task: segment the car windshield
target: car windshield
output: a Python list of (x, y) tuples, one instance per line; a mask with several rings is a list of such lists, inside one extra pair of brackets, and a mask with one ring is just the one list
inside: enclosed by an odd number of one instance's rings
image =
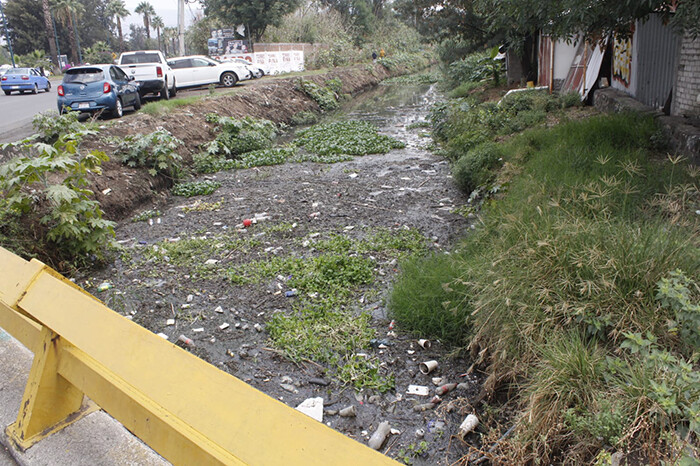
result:
[(122, 65), (136, 64), (155, 63), (160, 63), (160, 56), (156, 53), (139, 53), (135, 54), (123, 55), (121, 61)]
[(71, 69), (67, 70), (63, 80), (64, 83), (81, 83), (86, 84), (103, 80), (104, 75), (102, 69), (98, 68), (83, 68), (81, 69)]
[(13, 75), (29, 75), (30, 73), (30, 69), (28, 68), (11, 68), (4, 74)]

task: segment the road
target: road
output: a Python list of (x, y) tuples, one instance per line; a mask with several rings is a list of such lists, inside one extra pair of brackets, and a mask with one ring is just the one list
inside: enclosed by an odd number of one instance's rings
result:
[(16, 141), (33, 133), (31, 123), (34, 115), (53, 109), (57, 114), (56, 100), (57, 102), (56, 87), (60, 84), (60, 80), (51, 80), (52, 87), (51, 91), (47, 93), (41, 91), (36, 95), (28, 93), (22, 95), (15, 92), (8, 96), (0, 92), (0, 143)]
[[(15, 93), (7, 96), (0, 92), (0, 143), (13, 142), (28, 136), (34, 133), (31, 123), (35, 114), (53, 110), (57, 115), (56, 99), (56, 88), (60, 84), (60, 80), (52, 80), (52, 89), (49, 93), (41, 92), (37, 95), (29, 94), (22, 95)], [(210, 92), (206, 86), (198, 88), (178, 90), (178, 97), (206, 95)], [(232, 88), (217, 87), (216, 92), (227, 92)], [(243, 83), (239, 83), (238, 87), (252, 83), (254, 81), (246, 81)], [(144, 103), (152, 100), (149, 96)], [(125, 116), (132, 112), (129, 111)]]

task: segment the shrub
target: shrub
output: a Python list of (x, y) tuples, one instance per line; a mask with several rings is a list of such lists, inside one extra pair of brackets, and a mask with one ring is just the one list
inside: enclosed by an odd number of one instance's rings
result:
[(211, 154), (219, 154), (224, 155), (229, 159), (251, 151), (266, 149), (271, 147), (277, 132), (275, 124), (268, 120), (245, 117), (240, 119), (212, 114), (208, 114), (206, 118), (208, 122), (216, 125), (216, 138), (207, 146), (207, 152)]
[(179, 178), (182, 170), (180, 155), (175, 150), (184, 143), (173, 136), (168, 130), (161, 128), (153, 132), (145, 135), (126, 136), (117, 148), (117, 152), (121, 154), (123, 163), (131, 167), (143, 167), (147, 168), (151, 176), (162, 175), (172, 178)]
[(46, 112), (48, 113), (40, 113), (34, 116), (32, 121), (32, 125), (37, 133), (40, 140), (46, 143), (54, 144), (61, 134), (71, 134), (83, 136), (90, 134), (94, 134), (94, 129), (92, 125), (88, 124), (83, 124), (78, 121), (79, 112), (67, 112), (61, 115), (57, 115), (54, 113)]
[(291, 124), (294, 126), (300, 126), (311, 125), (317, 123), (319, 119), (318, 115), (316, 113), (309, 111), (303, 111), (293, 115), (291, 119)]
[(7, 209), (11, 214), (29, 216), (31, 221), (36, 219), (45, 229), (46, 249), (38, 251), (52, 259), (72, 261), (77, 264), (85, 262), (90, 254), (101, 258), (114, 235), (113, 222), (104, 219), (99, 202), (89, 198), (94, 193), (86, 187), (90, 184), (87, 176), (90, 172), (97, 171), (102, 162), (109, 159), (103, 152), (94, 151), (84, 154), (80, 151), (81, 135), (62, 134), (53, 145), (24, 143), (2, 145), (3, 149), (10, 146), (19, 148), (25, 155), (0, 166), (0, 191), (4, 199), (3, 210)]
[(303, 92), (316, 102), (323, 111), (329, 111), (337, 109), (339, 106), (337, 93), (328, 87), (321, 86), (311, 81), (300, 78), (297, 83), (297, 89)]
[(481, 83), (473, 81), (468, 81), (462, 83), (459, 85), (449, 93), (449, 97), (453, 99), (465, 97), (469, 95), (475, 90), (483, 86)]
[(454, 179), (457, 184), (465, 193), (469, 193), (478, 187), (486, 184), (492, 180), (494, 175), (494, 169), (498, 167), (503, 154), (502, 149), (498, 144), (492, 143), (483, 143), (468, 152), (457, 160), (453, 167), (452, 171)]
[(560, 101), (563, 108), (568, 108), (578, 106), (582, 106), (583, 104), (581, 96), (578, 92), (572, 91), (565, 94), (559, 96)]

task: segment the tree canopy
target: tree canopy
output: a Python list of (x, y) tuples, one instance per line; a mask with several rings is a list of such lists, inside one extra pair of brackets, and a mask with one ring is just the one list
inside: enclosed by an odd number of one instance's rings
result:
[(300, 5), (300, 0), (258, 0), (254, 1), (246, 0), (203, 0), (205, 8), (205, 14), (219, 20), (224, 24), (231, 27), (242, 24), (246, 26), (249, 35), (255, 41), (259, 41), (268, 25), (278, 25), (283, 16), (295, 10)]

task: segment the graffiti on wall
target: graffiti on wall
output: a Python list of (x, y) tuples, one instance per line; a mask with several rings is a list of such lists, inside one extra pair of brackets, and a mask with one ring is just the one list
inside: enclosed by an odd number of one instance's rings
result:
[(631, 79), (632, 69), (632, 38), (621, 38), (615, 37), (614, 41), (613, 56), (613, 78), (624, 85), (625, 87), (629, 87)]

